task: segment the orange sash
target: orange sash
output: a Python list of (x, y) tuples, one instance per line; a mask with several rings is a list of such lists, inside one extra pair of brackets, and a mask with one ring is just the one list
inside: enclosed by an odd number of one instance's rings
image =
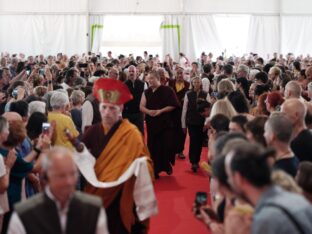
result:
[[(99, 181), (106, 182), (116, 181), (128, 168), (135, 159), (139, 157), (145, 156), (149, 157), (148, 164), (150, 174), (153, 178), (153, 168), (148, 149), (144, 143), (143, 136), (135, 126), (129, 123), (129, 121), (124, 119), (116, 131), (113, 135), (97, 160), (94, 169)], [(104, 208), (110, 207), (109, 206), (121, 191), (120, 206), (120, 213), (123, 223), (129, 232), (130, 234), (131, 227), (135, 221), (135, 217), (133, 211), (134, 204), (133, 197), (133, 192), (135, 179), (133, 176), (130, 180), (119, 186), (108, 189), (101, 189), (93, 187), (88, 184), (85, 189), (85, 192), (99, 196), (103, 199)]]

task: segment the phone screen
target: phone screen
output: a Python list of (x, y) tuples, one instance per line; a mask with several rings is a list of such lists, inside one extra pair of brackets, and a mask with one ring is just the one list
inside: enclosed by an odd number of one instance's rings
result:
[(42, 126), (42, 133), (45, 134), (49, 134), (50, 124), (51, 123), (43, 123)]

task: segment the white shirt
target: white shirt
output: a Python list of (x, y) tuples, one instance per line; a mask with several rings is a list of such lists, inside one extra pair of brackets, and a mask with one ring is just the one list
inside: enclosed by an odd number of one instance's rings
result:
[[(183, 106), (182, 112), (181, 119), (182, 128), (186, 128), (186, 116), (188, 105), (188, 99), (187, 94), (185, 94)], [(208, 93), (206, 99), (209, 103), (210, 100), (210, 97)]]
[[(61, 207), (60, 203), (59, 203), (51, 192), (49, 188), (50, 187), (46, 187), (45, 191), (47, 195), (51, 200), (55, 202), (57, 207), (58, 213), (60, 220), (60, 224), (62, 232), (62, 233), (66, 233), (66, 226), (69, 201), (67, 203), (63, 209), (61, 209)], [(22, 222), (16, 212), (15, 211), (12, 215), (9, 225), (7, 234), (26, 234), (26, 231), (24, 227)], [(106, 215), (103, 206), (100, 210), (99, 216), (98, 218), (96, 230), (96, 234), (108, 234), (107, 223)], [(33, 224), (36, 225), (36, 223)]]
[[(6, 213), (9, 209), (8, 199), (7, 192), (3, 192), (5, 193), (0, 194), (0, 215), (2, 215)], [(6, 175), (6, 168), (4, 162), (3, 157), (0, 153), (0, 177), (2, 177)]]
[(90, 101), (88, 100), (87, 100), (83, 103), (82, 108), (82, 125), (81, 129), (84, 134), (84, 131), (86, 126), (90, 126), (92, 125), (93, 117), (93, 107)]

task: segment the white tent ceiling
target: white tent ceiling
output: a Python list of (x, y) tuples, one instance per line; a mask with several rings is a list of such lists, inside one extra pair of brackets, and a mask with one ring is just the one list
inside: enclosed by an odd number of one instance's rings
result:
[(162, 14), (166, 13), (170, 14), (177, 13), (179, 14), (184, 13), (188, 14), (205, 13), (226, 13), (271, 14), (312, 14), (312, 0), (247, 0), (156, 0), (158, 1), (150, 0), (72, 0), (0, 0), (0, 14), (29, 13), (77, 13), (83, 14), (88, 13), (133, 13), (158, 13)]

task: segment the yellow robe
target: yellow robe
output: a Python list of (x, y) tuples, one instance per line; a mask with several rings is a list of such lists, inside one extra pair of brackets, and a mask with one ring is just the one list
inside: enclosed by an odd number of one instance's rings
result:
[[(143, 136), (138, 129), (127, 120), (125, 118), (122, 122), (96, 161), (95, 168), (95, 172), (99, 181), (106, 182), (111, 182), (117, 180), (128, 168), (134, 160), (140, 157), (145, 156), (149, 157), (148, 166), (151, 177), (153, 178), (153, 167), (149, 152), (144, 142)], [(109, 207), (121, 190), (120, 207), (120, 215), (124, 225), (130, 233), (131, 227), (135, 222), (135, 216), (133, 212), (134, 203), (133, 196), (135, 177), (133, 177), (123, 184), (114, 188), (106, 189), (101, 189), (90, 186), (92, 185), (87, 185), (85, 191), (87, 192), (101, 197), (105, 208)]]

